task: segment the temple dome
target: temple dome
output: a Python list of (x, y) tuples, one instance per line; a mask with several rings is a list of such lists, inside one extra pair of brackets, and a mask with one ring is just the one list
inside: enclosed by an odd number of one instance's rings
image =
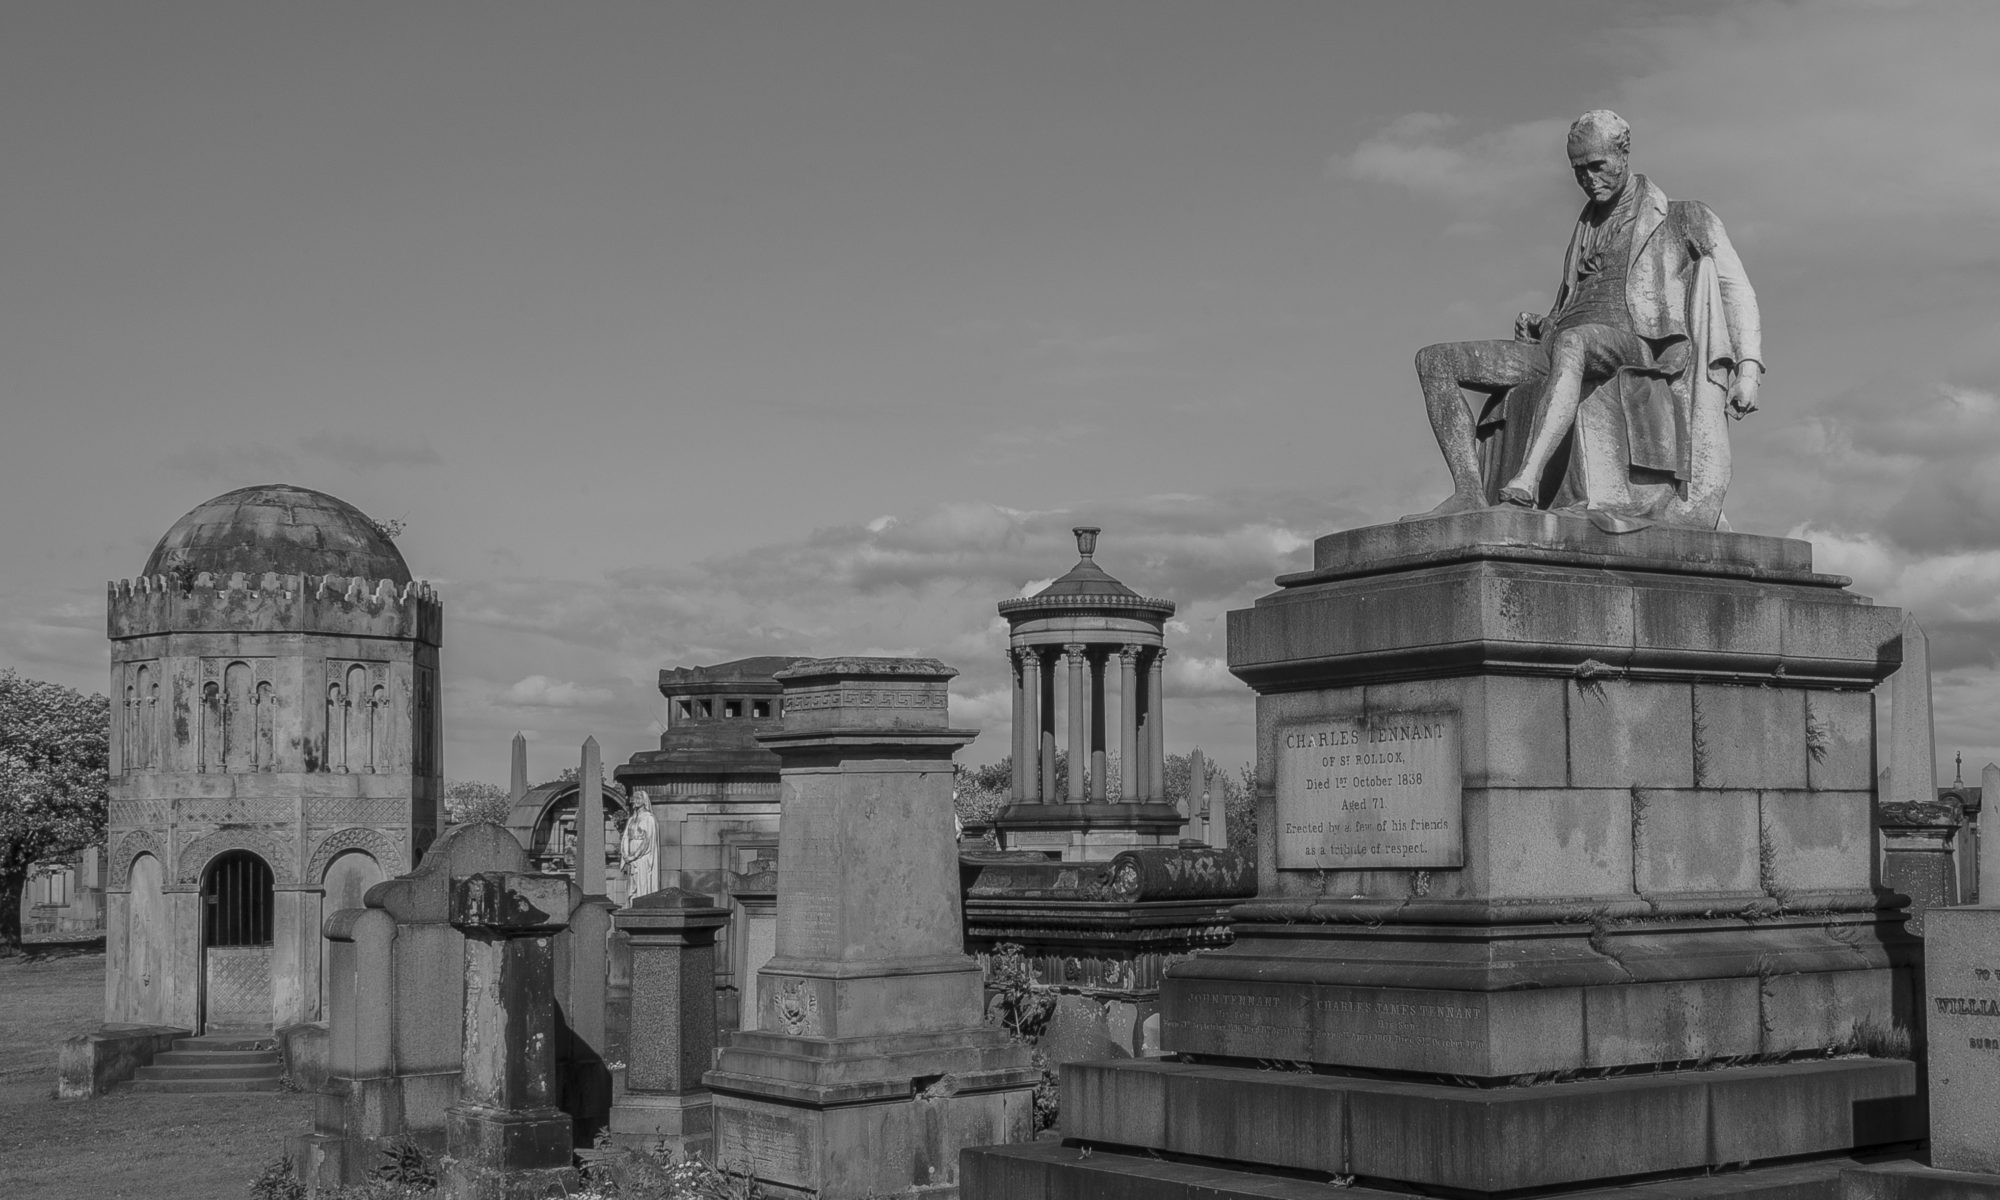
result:
[(199, 505), (173, 524), (150, 554), (142, 574), (153, 577), (171, 572), (210, 573), (222, 578), (232, 573), (354, 577), (408, 583), (413, 578), (400, 551), (369, 517), (351, 504), (324, 493), (289, 485), (265, 485), (237, 489)]
[(1156, 616), (1162, 621), (1176, 610), (1174, 602), (1144, 597), (1103, 570), (1093, 559), (1100, 528), (1080, 525), (1073, 530), (1078, 545), (1079, 561), (1067, 572), (1033, 595), (1001, 602), (998, 611), (1011, 620), (1025, 619), (1035, 613), (1060, 609), (1080, 611), (1103, 610)]

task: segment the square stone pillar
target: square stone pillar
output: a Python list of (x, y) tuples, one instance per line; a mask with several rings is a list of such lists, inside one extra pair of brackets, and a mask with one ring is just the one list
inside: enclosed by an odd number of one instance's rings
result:
[(962, 908), (951, 811), (952, 754), (975, 734), (947, 727), (947, 681), (955, 672), (933, 659), (810, 660), (776, 675), (785, 686), (783, 730), (759, 737), (784, 760), (777, 954), (758, 972), (759, 1029), (731, 1034), (706, 1082), (714, 1094), (717, 1163), (749, 1170), (775, 1195), (846, 1198), (954, 1192), (962, 1147), (1026, 1140), (1031, 1133), (1033, 1069), (1028, 1050), (983, 1021), (981, 970), (962, 950)]
[(729, 920), (730, 912), (698, 894), (670, 887), (644, 896), (614, 916), (615, 927), (629, 938), (631, 959), (631, 1006), (624, 1085), (611, 1110), (610, 1131), (622, 1142), (651, 1145), (663, 1139), (676, 1154), (697, 1153), (712, 1161), (711, 1099), (701, 1077), (713, 1064), (716, 1030), (713, 985), (716, 935)]
[(570, 883), (563, 877), (487, 871), (453, 881), (450, 923), (465, 935), (464, 1052), (458, 1102), (447, 1111), (447, 1163), (442, 1190), (450, 1200), (529, 1200), (576, 1188), (570, 1118), (556, 1107), (557, 1080), (553, 935), (565, 926), (570, 904)]

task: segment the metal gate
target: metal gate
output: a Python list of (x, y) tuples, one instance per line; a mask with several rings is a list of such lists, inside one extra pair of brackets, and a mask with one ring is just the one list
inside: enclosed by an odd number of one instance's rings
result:
[(269, 865), (253, 853), (238, 850), (220, 855), (208, 868), (202, 885), (204, 972), (204, 1031), (232, 1029), (268, 1031), (273, 1023), (271, 955), (273, 938), (273, 877)]

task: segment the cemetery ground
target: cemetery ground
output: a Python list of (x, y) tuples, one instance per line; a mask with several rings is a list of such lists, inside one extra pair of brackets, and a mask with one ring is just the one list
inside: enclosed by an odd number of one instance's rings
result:
[(64, 1038), (89, 1031), (102, 1020), (104, 953), (95, 947), (87, 951), (50, 949), (0, 960), (0, 1194), (25, 1200), (205, 1200), (241, 1196), (261, 1166), (280, 1154), (287, 1135), (303, 1131), (311, 1124), (311, 1096), (288, 1092), (236, 1096), (143, 1094), (119, 1090), (91, 1101), (57, 1102), (54, 1097), (58, 1046)]

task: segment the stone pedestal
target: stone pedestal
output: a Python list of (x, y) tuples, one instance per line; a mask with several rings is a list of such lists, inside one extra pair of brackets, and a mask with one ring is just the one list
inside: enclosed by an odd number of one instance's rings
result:
[(643, 896), (613, 918), (617, 928), (629, 938), (632, 963), (631, 1010), (623, 1088), (611, 1108), (610, 1128), (615, 1138), (632, 1145), (665, 1142), (677, 1154), (697, 1153), (712, 1160), (711, 1099), (700, 1080), (714, 1058), (716, 1025), (712, 990), (716, 936), (729, 919), (729, 910), (713, 905), (708, 897), (670, 888)]
[(533, 1200), (574, 1190), (578, 1182), (572, 1166), (571, 1118), (555, 1107), (557, 1080), (553, 934), (564, 927), (570, 905), (570, 883), (562, 877), (489, 872), (454, 881), (450, 923), (465, 935), (465, 1016), (463, 1065), (458, 1102), (447, 1111), (447, 1161), (441, 1189), (452, 1200)]
[(951, 755), (974, 734), (946, 727), (946, 682), (955, 672), (934, 660), (836, 659), (809, 661), (777, 675), (784, 684), (784, 729), (762, 739), (783, 759), (782, 866), (779, 881), (777, 954), (758, 972), (759, 1029), (731, 1034), (706, 1082), (714, 1094), (717, 1163), (750, 1171), (774, 1194), (848, 1199), (887, 1193), (954, 1193), (961, 1147), (1027, 1139), (1035, 1072), (1026, 1049), (983, 1022), (980, 968), (960, 950), (962, 918), (951, 809)]
[[(1172, 967), (1162, 987), (1163, 1043), (1214, 1114), (1244, 1114), (1272, 1097), (1271, 1061), (1299, 1064), (1312, 1101), (1344, 1114), (1317, 1137), (1349, 1138), (1345, 1172), (1472, 1194), (1549, 1188), (1913, 1140), (1923, 1131), (1914, 1065), (1905, 1058), (1818, 1058), (1847, 1049), (1889, 1054), (1914, 1031), (1916, 941), (1903, 929), (1903, 901), (1875, 879), (1872, 688), (1897, 666), (1901, 614), (1846, 591), (1847, 579), (1813, 574), (1806, 542), (1660, 528), (1613, 537), (1578, 519), (1498, 509), (1335, 534), (1315, 544), (1315, 570), (1278, 580), (1282, 590), (1229, 617), (1230, 669), (1258, 692), (1259, 897), (1234, 909), (1234, 946)], [(1233, 1152), (1188, 1118), (1153, 1134), (1103, 1116), (1117, 1105), (1073, 1104), (1065, 1086), (1064, 1133), (1091, 1142), (1289, 1167), (1285, 1150), (1249, 1137)], [(1117, 1089), (1143, 1089), (1132, 1067), (1112, 1069)]]
[(1960, 900), (1954, 842), (1963, 820), (1956, 805), (1936, 799), (1922, 802), (1880, 804), (1877, 812), (1882, 848), (1881, 876), (1884, 886), (1910, 898), (1908, 928), (1913, 934), (1924, 934), (1928, 911), (1957, 904)]

